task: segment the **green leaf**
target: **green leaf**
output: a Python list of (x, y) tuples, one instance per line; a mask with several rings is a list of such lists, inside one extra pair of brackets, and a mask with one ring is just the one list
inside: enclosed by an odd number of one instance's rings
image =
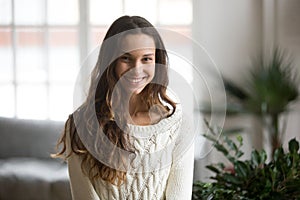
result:
[(292, 167), (293, 161), (292, 162), (292, 157), (287, 157), (286, 160), (287, 167), (290, 167), (288, 168)]
[(237, 135), (236, 138), (239, 143), (239, 144), (241, 147), (243, 143), (243, 139), (241, 135)]
[(207, 168), (213, 172), (218, 173), (216, 174), (220, 173), (219, 169), (218, 169), (215, 167), (211, 165), (205, 167)]
[(277, 148), (274, 153), (274, 161), (276, 162), (283, 158), (284, 153), (282, 147), (278, 148)]
[(289, 141), (289, 150), (291, 153), (295, 153), (298, 152), (299, 148), (299, 145), (298, 140), (297, 142), (295, 138), (293, 138), (293, 139)]
[(223, 176), (225, 180), (229, 182), (230, 183), (238, 185), (243, 183), (243, 180), (239, 177), (229, 174), (230, 173), (225, 173)]
[(267, 159), (267, 154), (265, 150), (262, 150), (260, 153), (260, 157), (261, 161), (260, 164), (264, 164)]
[(203, 134), (204, 137), (211, 141), (216, 143), (217, 141), (217, 139), (214, 139), (216, 138), (207, 134)]
[(236, 153), (238, 150), (238, 149), (235, 143), (227, 137), (225, 137), (225, 141), (231, 150), (235, 151)]
[(247, 177), (248, 173), (248, 169), (247, 165), (243, 162), (241, 161), (237, 161), (234, 166), (235, 171), (238, 176), (243, 177)]
[(261, 163), (260, 156), (257, 150), (253, 151), (252, 150), (251, 156), (251, 160), (255, 167), (256, 167)]
[(214, 145), (218, 151), (222, 152), (226, 157), (228, 154), (228, 152), (226, 148), (222, 145), (218, 143), (215, 143)]
[(229, 80), (224, 77), (223, 78), (224, 86), (226, 91), (233, 96), (238, 99), (242, 101), (248, 98), (249, 98), (248, 95), (240, 85), (236, 84)]
[(239, 158), (245, 154), (241, 151), (239, 151), (236, 153), (236, 157)]

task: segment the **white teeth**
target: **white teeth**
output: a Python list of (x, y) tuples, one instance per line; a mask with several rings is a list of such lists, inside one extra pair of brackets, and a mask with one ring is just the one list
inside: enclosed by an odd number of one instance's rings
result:
[(137, 83), (143, 80), (143, 78), (128, 78), (129, 81), (133, 83)]

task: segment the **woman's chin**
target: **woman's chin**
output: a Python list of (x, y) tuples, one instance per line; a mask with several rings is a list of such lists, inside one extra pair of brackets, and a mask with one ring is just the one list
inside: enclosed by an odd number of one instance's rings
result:
[(127, 88), (127, 92), (131, 95), (137, 95), (141, 93), (145, 87), (146, 86), (139, 88)]

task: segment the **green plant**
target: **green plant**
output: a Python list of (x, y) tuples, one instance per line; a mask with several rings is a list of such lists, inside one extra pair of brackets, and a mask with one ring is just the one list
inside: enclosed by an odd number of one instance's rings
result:
[(276, 148), (273, 160), (266, 164), (267, 155), (264, 150), (261, 151), (253, 150), (251, 154), (251, 159), (247, 160), (240, 160), (243, 153), (240, 148), (243, 144), (243, 140), (241, 136), (236, 136), (237, 142), (235, 142), (227, 137), (218, 138), (216, 135), (205, 135), (205, 137), (214, 142), (214, 145), (217, 150), (222, 153), (232, 166), (232, 170), (228, 170), (224, 163), (220, 162), (216, 164), (209, 165), (206, 167), (216, 175), (210, 178), (214, 181), (210, 183), (205, 183), (198, 181), (194, 183), (193, 192), (193, 200), (215, 199), (220, 200), (224, 199), (237, 200), (250, 200), (254, 199), (267, 200), (271, 199), (286, 200), (300, 200), (300, 161), (299, 142), (295, 139), (291, 139), (289, 142), (289, 147), (286, 153), (282, 147)]
[(245, 85), (241, 86), (229, 80), (224, 78), (224, 84), (227, 95), (232, 98), (228, 102), (228, 107), (227, 111), (232, 114), (247, 113), (254, 114), (262, 118), (262, 123), (267, 129), (270, 138), (272, 151), (272, 158), (276, 149), (282, 145), (282, 137), (285, 130), (280, 130), (279, 123), (281, 114), (288, 111), (289, 105), (291, 102), (296, 100), (299, 97), (297, 76), (293, 72), (292, 67), (292, 61), (287, 56), (286, 52), (277, 48), (273, 52), (270, 58), (264, 59), (262, 56), (254, 61), (252, 71), (251, 69), (249, 78), (245, 80)]

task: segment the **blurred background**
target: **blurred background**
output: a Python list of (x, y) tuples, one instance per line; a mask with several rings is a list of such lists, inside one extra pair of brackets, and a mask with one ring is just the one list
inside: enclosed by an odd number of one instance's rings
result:
[[(114, 0), (110, 1), (94, 0), (87, 1), (71, 0), (60, 1), (56, 0), (0, 0), (0, 54), (1, 58), (0, 79), (0, 91), (1, 95), (0, 116), (37, 119), (65, 120), (68, 114), (72, 112), (74, 83), (77, 77), (81, 64), (91, 51), (101, 43), (109, 25), (116, 19), (125, 14), (143, 16), (156, 26), (163, 26), (190, 36), (192, 31), (192, 0), (178, 0), (173, 2), (166, 0), (157, 0), (145, 2), (136, 0)], [(178, 41), (173, 41), (175, 45), (183, 47)], [(192, 51), (191, 47), (186, 51)]]
[[(232, 80), (239, 84), (243, 84), (251, 66), (252, 57), (270, 51), (273, 47), (278, 46), (285, 48), (294, 59), (293, 68), (300, 74), (300, 0), (294, 0), (229, 0), (225, 1), (213, 0), (153, 0), (149, 1), (133, 0), (62, 0), (0, 0), (0, 92), (1, 96), (0, 111), (0, 117), (28, 119), (48, 119), (58, 121), (64, 121), (73, 109), (73, 95), (74, 85), (82, 62), (101, 42), (108, 27), (115, 19), (122, 15), (141, 15), (147, 19), (156, 26), (173, 30), (186, 36), (202, 45), (207, 51), (224, 77)], [(264, 136), (253, 133), (262, 131), (254, 118), (240, 117), (234, 118), (226, 118), (225, 127), (238, 123), (254, 134), (249, 134), (248, 147), (263, 146)], [(285, 138), (300, 137), (300, 111), (299, 100), (291, 108), (287, 118), (287, 122)], [(201, 62), (190, 42), (169, 39), (168, 45), (175, 49), (184, 49), (187, 54), (187, 60), (192, 59), (196, 64)], [(170, 54), (171, 66), (183, 74), (190, 83), (197, 89), (197, 82), (193, 80), (193, 73), (183, 66), (189, 65), (177, 56)]]

